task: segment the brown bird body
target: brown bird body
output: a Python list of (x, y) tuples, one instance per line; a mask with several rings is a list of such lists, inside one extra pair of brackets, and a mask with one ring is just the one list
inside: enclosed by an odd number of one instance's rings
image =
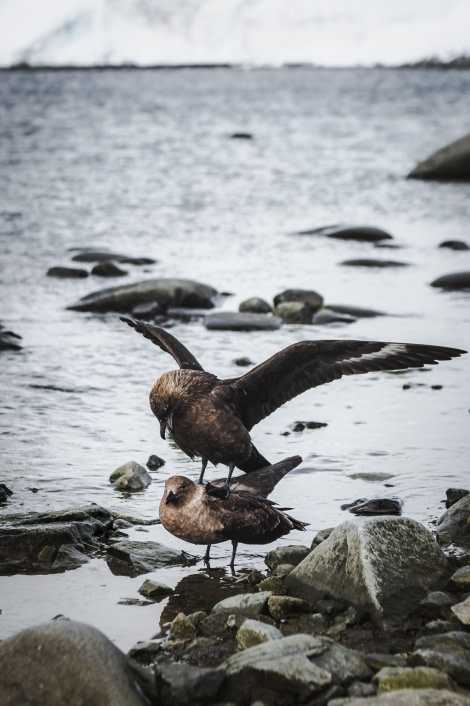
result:
[[(306, 524), (295, 519), (273, 503), (266, 497), (282, 477), (300, 463), (302, 459), (298, 456), (294, 456), (245, 476), (232, 480), (230, 496), (222, 500), (207, 493), (206, 485), (198, 484), (183, 476), (172, 476), (166, 481), (164, 493), (160, 503), (160, 520), (165, 529), (177, 537), (188, 542), (207, 545), (205, 560), (209, 560), (210, 545), (230, 540), (233, 546), (231, 565), (233, 566), (238, 543), (255, 544), (265, 544), (273, 541), (295, 529), (304, 531)], [(215, 486), (223, 486), (225, 479), (215, 481)]]
[[(344, 375), (362, 374), (373, 371), (404, 369), (410, 367), (421, 367), (461, 355), (467, 351), (447, 347), (417, 344), (348, 340), (319, 340), (294, 343), (238, 378), (221, 380), (211, 373), (206, 372), (186, 347), (166, 330), (148, 323), (121, 317), (124, 321), (172, 356), (181, 369), (163, 374), (154, 384), (150, 394), (151, 409), (160, 422), (160, 432), (163, 439), (167, 431), (178, 446), (191, 458), (198, 456), (202, 458), (201, 483), (208, 460), (214, 464), (222, 463), (229, 466), (228, 483), (235, 466), (248, 473), (270, 464), (253, 445), (249, 433), (252, 427), (287, 401), (311, 388), (340, 378)], [(228, 484), (225, 489), (213, 489), (221, 496), (228, 491)]]

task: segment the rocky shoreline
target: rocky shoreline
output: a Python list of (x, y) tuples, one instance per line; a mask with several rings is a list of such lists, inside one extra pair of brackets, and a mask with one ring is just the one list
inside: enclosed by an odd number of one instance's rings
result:
[[(92, 556), (103, 556), (113, 570), (147, 575), (139, 591), (146, 601), (169, 596), (161, 633), (146, 636), (125, 655), (94, 627), (63, 618), (25, 630), (0, 643), (0, 702), (4, 705), (41, 703), (52, 705), (88, 703), (185, 705), (190, 704), (286, 705), (291, 703), (324, 706), (380, 706), (388, 704), (443, 705), (470, 705), (470, 492), (450, 488), (446, 511), (436, 523), (435, 537), (420, 524), (408, 518), (378, 515), (352, 519), (317, 534), (311, 547), (283, 546), (266, 553), (266, 570), (235, 576), (224, 600), (184, 603), (184, 590), (176, 591), (159, 580), (165, 577), (164, 567), (176, 563), (187, 566), (189, 586), (197, 558), (153, 542), (130, 541), (124, 537), (130, 522), (96, 505), (55, 512), (4, 516), (1, 528), (1, 574), (58, 572), (75, 568)], [(37, 683), (43, 684), (42, 701), (37, 701)]]

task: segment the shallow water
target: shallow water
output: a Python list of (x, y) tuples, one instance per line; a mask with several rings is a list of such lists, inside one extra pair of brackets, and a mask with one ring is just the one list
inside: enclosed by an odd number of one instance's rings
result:
[[(23, 351), (0, 354), (2, 479), (15, 492), (1, 513), (73, 506), (93, 502), (135, 517), (156, 518), (164, 480), (175, 473), (198, 477), (199, 466), (162, 439), (147, 402), (152, 380), (174, 365), (173, 360), (120, 322), (117, 315), (88, 315), (65, 308), (85, 294), (121, 282), (92, 277), (82, 280), (56, 280), (45, 275), (51, 265), (72, 265), (70, 248), (96, 246), (131, 255), (155, 257), (157, 264), (143, 268), (125, 264), (129, 281), (162, 276), (192, 277), (231, 294), (222, 307), (232, 310), (247, 296), (271, 297), (289, 287), (311, 288), (323, 294), (326, 302), (371, 307), (391, 314), (342, 326), (283, 326), (280, 331), (244, 333), (208, 331), (198, 322), (176, 324), (173, 331), (208, 369), (225, 378), (243, 373), (233, 360), (246, 355), (256, 364), (291, 342), (308, 338), (358, 338), (440, 344), (470, 349), (469, 293), (444, 293), (428, 286), (438, 275), (470, 269), (470, 253), (437, 248), (444, 239), (469, 239), (470, 185), (405, 180), (406, 173), (427, 154), (468, 132), (470, 72), (460, 71), (328, 70), (215, 70), (0, 73), (0, 271), (1, 323), (23, 336)], [(295, 532), (279, 543), (309, 543), (316, 531), (350, 518), (339, 506), (360, 497), (397, 496), (404, 501), (404, 513), (428, 526), (442, 513), (446, 487), (469, 487), (468, 357), (462, 357), (425, 371), (357, 376), (312, 390), (283, 407), (252, 430), (255, 444), (273, 462), (298, 452), (305, 460), (276, 490), (272, 498), (295, 508), (295, 516), (311, 523), (305, 534)], [(159, 614), (169, 601), (149, 606), (123, 606), (118, 600), (135, 596), (144, 578), (115, 577), (100, 559), (61, 575), (1, 577), (0, 638), (59, 613), (96, 624), (124, 649), (158, 631)], [(339, 222), (374, 225), (392, 233), (399, 249), (378, 249), (369, 244), (295, 235), (296, 231)], [(108, 483), (112, 470), (131, 459), (144, 464), (152, 452), (167, 460), (146, 491), (131, 495), (120, 494)], [(410, 266), (391, 270), (342, 267), (339, 262), (362, 256), (405, 261)], [(155, 524), (131, 535), (182, 548), (183, 544)], [(241, 547), (238, 567), (263, 567), (264, 547)], [(205, 575), (201, 566), (163, 571), (158, 578), (173, 586), (190, 572)], [(350, 478), (357, 471), (383, 471), (394, 475), (386, 484)], [(324, 428), (285, 435), (296, 419), (327, 422)], [(226, 567), (231, 552), (229, 544), (214, 547), (212, 567)], [(253, 140), (229, 139), (232, 132), (251, 131)], [(208, 469), (207, 478), (222, 477), (225, 469)], [(199, 549), (184, 544), (185, 550), (202, 555)]]

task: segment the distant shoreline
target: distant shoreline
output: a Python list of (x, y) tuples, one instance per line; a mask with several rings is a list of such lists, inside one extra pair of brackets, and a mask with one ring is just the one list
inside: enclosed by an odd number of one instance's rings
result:
[(189, 69), (198, 70), (227, 69), (269, 70), (286, 69), (342, 70), (368, 70), (381, 69), (385, 70), (408, 69), (434, 69), (445, 70), (454, 69), (461, 70), (470, 69), (470, 55), (463, 55), (448, 61), (443, 61), (434, 57), (422, 59), (416, 62), (397, 65), (389, 65), (377, 64), (370, 66), (359, 65), (330, 67), (307, 62), (287, 63), (276, 65), (255, 65), (240, 63), (190, 63), (168, 64), (137, 65), (132, 63), (114, 64), (76, 65), (32, 65), (27, 62), (22, 62), (9, 66), (0, 66), (0, 72), (24, 72), (29, 71), (33, 72), (48, 71), (93, 71), (156, 70), (185, 70)]

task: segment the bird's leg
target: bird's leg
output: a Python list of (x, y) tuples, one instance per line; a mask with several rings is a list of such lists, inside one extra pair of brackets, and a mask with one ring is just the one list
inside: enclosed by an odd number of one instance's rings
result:
[(202, 484), (204, 475), (207, 466), (208, 460), (203, 458), (202, 460), (202, 464), (200, 476), (198, 482), (198, 484)]
[(206, 564), (209, 564), (210, 558), (210, 554), (211, 544), (208, 544), (206, 548), (206, 551), (203, 559)]
[(236, 540), (232, 540), (232, 545), (233, 547), (231, 560), (229, 565), (232, 569), (233, 570), (234, 569), (236, 552), (237, 550), (238, 543)]
[(229, 463), (229, 473), (224, 485), (220, 486), (214, 486), (213, 484), (209, 483), (206, 484), (206, 493), (213, 496), (223, 499), (227, 499), (230, 493), (229, 486), (231, 477), (233, 473), (235, 467), (235, 463)]

